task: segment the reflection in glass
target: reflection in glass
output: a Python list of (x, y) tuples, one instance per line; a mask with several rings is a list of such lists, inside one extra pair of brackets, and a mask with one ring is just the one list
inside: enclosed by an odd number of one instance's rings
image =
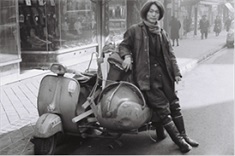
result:
[(17, 40), (17, 35), (16, 10), (16, 1), (14, 0), (1, 0), (0, 3), (0, 63), (4, 63), (5, 62), (14, 60), (19, 58)]
[(110, 0), (109, 3), (109, 35), (113, 37), (115, 41), (116, 40), (121, 40), (123, 36), (123, 34), (126, 30), (126, 19), (127, 15), (126, 10), (126, 0)]
[(63, 48), (79, 46), (88, 45), (88, 44), (97, 43), (96, 24), (96, 3), (92, 3), (91, 1), (85, 0), (66, 0), (68, 1), (63, 0), (62, 2), (61, 0), (61, 9), (60, 7), (61, 21), (60, 25), (61, 27), (61, 37), (62, 43), (61, 47)]

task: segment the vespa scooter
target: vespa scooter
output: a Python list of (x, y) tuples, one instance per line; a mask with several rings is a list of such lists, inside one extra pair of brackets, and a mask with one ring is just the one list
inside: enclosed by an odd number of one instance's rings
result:
[[(73, 123), (72, 119), (78, 115), (85, 112), (85, 109), (83, 109), (82, 105), (87, 99), (93, 87), (96, 82), (97, 72), (95, 71), (87, 71), (83, 73), (67, 68), (60, 64), (52, 64), (50, 68), (51, 73), (52, 71), (55, 75), (51, 74), (46, 76), (42, 79), (40, 84), (37, 102), (37, 106), (39, 115), (39, 118), (36, 123), (35, 128), (35, 132), (32, 140), (31, 140), (34, 144), (34, 150), (35, 154), (54, 154), (57, 140), (56, 139), (59, 133), (74, 134), (80, 134), (87, 129), (77, 127), (79, 126)], [(76, 75), (71, 78), (71, 73)], [(79, 122), (80, 126), (84, 120)], [(66, 73), (70, 75), (66, 75)]]

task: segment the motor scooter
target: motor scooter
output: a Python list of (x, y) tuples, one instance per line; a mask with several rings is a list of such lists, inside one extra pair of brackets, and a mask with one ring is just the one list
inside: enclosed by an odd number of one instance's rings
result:
[[(51, 64), (50, 70), (55, 74), (46, 75), (41, 81), (39, 89), (37, 105), (38, 108), (39, 118), (36, 123), (35, 128), (35, 132), (31, 141), (34, 143), (34, 154), (50, 155), (54, 154), (56, 147), (58, 134), (65, 134), (78, 136), (82, 138), (95, 137), (102, 137), (115, 139), (120, 137), (123, 133), (134, 134), (138, 134), (138, 132), (151, 129), (151, 125), (152, 111), (146, 104), (144, 97), (139, 89), (134, 84), (123, 81), (114, 81), (102, 87), (101, 81), (102, 79), (99, 75), (99, 70), (91, 71), (86, 71), (82, 73), (66, 67), (59, 63)], [(67, 75), (69, 74), (76, 74), (72, 77)], [(117, 64), (113, 63), (113, 67), (117, 67)]]

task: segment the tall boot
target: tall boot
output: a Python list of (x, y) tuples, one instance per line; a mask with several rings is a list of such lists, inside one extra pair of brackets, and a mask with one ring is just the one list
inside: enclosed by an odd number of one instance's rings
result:
[(183, 117), (182, 115), (174, 118), (173, 119), (173, 120), (180, 134), (185, 140), (187, 143), (194, 147), (200, 146), (199, 145), (199, 143), (194, 140), (193, 140), (186, 135), (186, 133), (184, 123)]
[(166, 130), (170, 136), (174, 143), (175, 141), (176, 145), (181, 149), (179, 150), (183, 153), (186, 153), (190, 151), (192, 148), (184, 139), (180, 134), (177, 129), (173, 121), (171, 121), (166, 124), (164, 126)]
[(161, 122), (153, 122), (153, 125), (156, 129), (157, 140), (161, 141), (162, 140), (166, 138), (166, 135), (164, 131), (164, 128)]

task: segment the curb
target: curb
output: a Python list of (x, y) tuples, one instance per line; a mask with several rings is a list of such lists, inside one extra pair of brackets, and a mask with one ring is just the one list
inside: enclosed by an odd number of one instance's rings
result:
[(183, 75), (184, 75), (188, 72), (189, 72), (195, 68), (198, 64), (203, 62), (204, 61), (208, 59), (218, 52), (226, 47), (226, 44), (221, 44), (221, 47), (219, 47), (212, 49), (208, 52), (208, 54), (202, 56), (197, 59), (190, 61), (190, 63), (186, 63), (186, 65), (182, 65), (182, 68), (181, 66), (180, 70), (182, 74)]

